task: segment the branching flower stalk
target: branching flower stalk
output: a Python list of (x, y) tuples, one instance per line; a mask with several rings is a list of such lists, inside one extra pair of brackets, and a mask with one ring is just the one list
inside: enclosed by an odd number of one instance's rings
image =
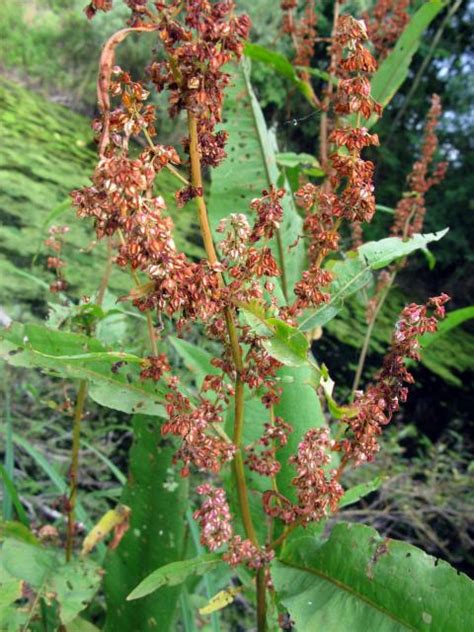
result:
[[(317, 309), (329, 301), (333, 274), (324, 264), (329, 255), (338, 256), (341, 226), (370, 221), (375, 211), (373, 163), (361, 157), (364, 149), (380, 141), (361, 122), (382, 111), (371, 95), (370, 78), (377, 65), (367, 46), (368, 36), (364, 22), (342, 13), (336, 1), (330, 51), (330, 74), (338, 78), (336, 89), (332, 80), (318, 102), (324, 104), (325, 128), (321, 138), (322, 161), (328, 177), (321, 187), (306, 181), (297, 192), (296, 199), (305, 212), (304, 235), (309, 265), (291, 289), (280, 266), (285, 255), (279, 233), (283, 218), (282, 198), (289, 193), (271, 184), (244, 209), (232, 208), (216, 229), (223, 239), (214, 241), (204, 194), (203, 170), (217, 167), (226, 157), (227, 133), (220, 128), (225, 87), (231, 80), (223, 66), (240, 59), (250, 26), (249, 18), (235, 14), (234, 2), (202, 0), (156, 2), (126, 0), (132, 12), (128, 27), (111, 37), (102, 55), (98, 86), (101, 116), (94, 124), (100, 154), (91, 185), (72, 193), (78, 215), (93, 218), (98, 239), (120, 235), (115, 263), (130, 270), (137, 281), (127, 298), (151, 320), (154, 311), (169, 321), (178, 334), (198, 323), (208, 338), (220, 344), (221, 353), (211, 360), (216, 372), (206, 375), (193, 394), (183, 387), (161, 347), (152, 346), (152, 354), (142, 360), (140, 379), (156, 382), (166, 391), (166, 417), (160, 432), (178, 440), (174, 461), (181, 464), (182, 477), (194, 472), (206, 473), (205, 481), (196, 489), (202, 501), (193, 514), (200, 527), (201, 543), (211, 551), (219, 551), (230, 566), (246, 565), (255, 576), (258, 631), (267, 628), (267, 591), (273, 591), (269, 564), (289, 534), (334, 513), (344, 492), (340, 479), (345, 467), (372, 460), (378, 449), (377, 437), (407, 396), (406, 385), (413, 380), (404, 365), (404, 358), (418, 358), (418, 335), (434, 330), (447, 296), (431, 299), (426, 306), (411, 305), (403, 311), (390, 348), (375, 382), (359, 395), (342, 420), (335, 440), (329, 427), (311, 428), (300, 438), (298, 448), (288, 461), (294, 472), (291, 498), (280, 491), (276, 478), (284, 464), (279, 452), (294, 429), (275, 412), (284, 391), (280, 370), (284, 364), (268, 345), (268, 332), (279, 327), (292, 332), (305, 311)], [(156, 109), (149, 101), (149, 87), (114, 64), (114, 48), (131, 32), (154, 32), (165, 54), (147, 67), (148, 79), (158, 92), (167, 91), (170, 118), (183, 113), (187, 119), (187, 135), (181, 149), (157, 143)], [(206, 257), (194, 262), (175, 246), (173, 221), (156, 187), (163, 169), (171, 171), (182, 186), (174, 197), (178, 208), (194, 200)], [(298, 27), (293, 19), (294, 2), (283, 2), (288, 28), (298, 45), (299, 65), (305, 67), (311, 57), (315, 22), (312, 7)], [(269, 481), (256, 518), (249, 504), (250, 472)], [(220, 472), (231, 464), (238, 503), (231, 507), (224, 489), (214, 484)], [(268, 414), (260, 429), (244, 407), (250, 397)], [(110, 1), (92, 0), (87, 13), (111, 9)], [(261, 519), (272, 521), (265, 538), (259, 541), (256, 526)], [(245, 445), (244, 422), (258, 430), (255, 441)], [(231, 440), (221, 426), (232, 409), (233, 429)], [(265, 334), (242, 315), (249, 312), (267, 329)], [(237, 533), (232, 514), (239, 516), (243, 533)], [(145, 148), (137, 149), (132, 140), (145, 137)], [(284, 285), (284, 301), (275, 288)]]

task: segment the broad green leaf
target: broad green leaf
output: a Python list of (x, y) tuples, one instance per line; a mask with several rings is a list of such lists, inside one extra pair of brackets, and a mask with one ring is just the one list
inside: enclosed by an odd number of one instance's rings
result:
[(247, 57), (253, 60), (262, 62), (270, 66), (280, 74), (291, 81), (312, 105), (314, 105), (314, 99), (313, 92), (310, 85), (300, 79), (291, 63), (285, 56), (278, 52), (272, 51), (260, 45), (247, 42), (245, 46), (244, 53)]
[[(423, 34), (429, 25), (447, 4), (441, 0), (426, 0), (412, 17), (393, 50), (383, 62), (371, 80), (371, 89), (373, 98), (385, 107), (397, 92), (406, 79), (412, 59), (420, 45)], [(369, 126), (373, 125), (377, 119), (374, 115), (369, 122)]]
[(47, 597), (53, 595), (58, 604), (60, 618), (62, 623), (66, 625), (75, 619), (78, 613), (82, 611), (93, 598), (99, 586), (101, 579), (98, 566), (91, 559), (73, 559), (67, 564), (64, 560), (64, 552), (60, 550), (45, 549), (22, 542), (18, 540), (10, 539), (5, 541), (2, 550), (2, 561), (3, 567), (10, 575), (26, 582), (41, 596)]
[(221, 555), (217, 554), (205, 554), (195, 558), (171, 563), (161, 567), (156, 570), (144, 579), (127, 597), (127, 601), (140, 599), (164, 586), (174, 586), (182, 584), (190, 575), (203, 575), (210, 572), (222, 563)]
[(268, 336), (272, 333), (272, 329), (268, 323), (267, 320), (271, 315), (262, 303), (256, 300), (254, 300), (247, 303), (238, 303), (239, 308), (244, 317), (246, 323), (258, 336)]
[(276, 160), (279, 165), (286, 167), (295, 167), (299, 166), (316, 167), (320, 167), (319, 163), (314, 156), (304, 153), (284, 152), (276, 154)]
[(474, 629), (474, 585), (468, 577), (458, 572), (444, 561), (437, 560), (412, 545), (382, 537), (372, 528), (359, 524), (340, 523), (333, 528), (330, 538), (323, 543), (312, 537), (300, 538), (286, 548), (282, 561), (274, 561), (272, 576), (279, 599), (288, 610), (298, 632), (321, 630), (325, 632), (365, 632), (375, 630), (379, 632), (400, 632), (404, 630), (424, 632), (456, 632)]
[[(267, 129), (261, 109), (250, 84), (248, 63), (231, 67), (231, 85), (226, 92), (224, 104), (224, 129), (230, 134), (226, 148), (228, 157), (220, 166), (212, 171), (211, 189), (208, 208), (213, 229), (215, 230), (221, 219), (232, 213), (242, 213), (247, 214), (252, 225), (254, 220), (249, 209), (249, 204), (253, 198), (261, 196), (263, 190), (267, 190), (271, 184), (276, 186), (279, 178), (279, 171), (277, 166), (274, 139)], [(305, 256), (304, 243), (297, 238), (302, 234), (302, 220), (297, 211), (288, 186), (284, 186), (288, 191), (282, 200), (284, 215), (280, 229), (281, 243), (281, 253), (285, 266), (287, 288), (290, 295), (295, 282), (299, 279), (304, 266)], [(273, 247), (274, 253), (279, 254), (278, 245), (274, 240)], [(281, 260), (281, 256), (277, 256), (277, 260)]]
[(262, 344), (269, 354), (283, 364), (287, 366), (291, 366), (295, 367), (302, 366), (308, 363), (309, 344), (304, 334), (297, 329), (276, 318), (270, 318), (266, 321), (273, 331), (273, 335), (265, 339)]
[(185, 340), (174, 337), (168, 337), (167, 339), (171, 344), (179, 355), (183, 360), (186, 367), (194, 377), (197, 387), (200, 388), (206, 375), (217, 374), (222, 372), (211, 364), (212, 356), (209, 352)]
[(280, 492), (291, 500), (295, 500), (294, 488), (291, 483), (296, 474), (296, 470), (288, 461), (290, 456), (296, 454), (300, 442), (306, 432), (312, 428), (325, 426), (326, 422), (322, 411), (321, 404), (314, 385), (314, 368), (307, 366), (298, 368), (284, 367), (278, 371), (279, 377), (291, 378), (292, 382), (282, 385), (283, 389), (280, 401), (275, 407), (275, 415), (282, 417), (284, 421), (292, 426), (293, 431), (289, 436), (287, 445), (277, 451), (278, 459), (282, 468), (277, 476), (277, 483)]
[(386, 477), (379, 476), (367, 482), (359, 484), (345, 491), (343, 496), (339, 502), (339, 508), (342, 508), (358, 502), (362, 498), (375, 491), (382, 485)]
[(16, 539), (34, 545), (39, 545), (39, 541), (36, 537), (25, 524), (15, 521), (0, 521), (0, 540), (11, 539)]
[(21, 611), (17, 606), (16, 601), (22, 598), (22, 581), (16, 577), (12, 576), (3, 566), (2, 561), (2, 553), (0, 550), (0, 630), (3, 632), (17, 632), (24, 629), (23, 627), (28, 615), (27, 611)]
[(106, 574), (104, 583), (107, 609), (106, 632), (115, 632), (119, 630), (161, 631), (174, 630), (173, 623), (180, 592), (180, 587), (164, 587), (159, 592), (144, 598), (139, 605), (126, 601), (127, 597), (134, 588), (151, 573), (160, 567), (180, 560), (184, 550), (185, 514), (187, 499), (187, 486), (172, 461), (175, 450), (168, 440), (162, 439), (158, 420), (151, 417), (135, 416), (133, 422), (134, 440), (130, 454), (130, 468), (127, 485), (119, 502), (131, 508), (130, 526), (116, 549), (108, 553), (105, 565)]
[(254, 302), (238, 304), (243, 313), (248, 324), (255, 333), (263, 337), (263, 345), (267, 352), (274, 358), (286, 366), (302, 366), (308, 363), (309, 344), (304, 334), (294, 327), (277, 318), (269, 317), (261, 303)]
[(358, 248), (359, 256), (369, 264), (373, 270), (377, 270), (386, 266), (396, 259), (406, 256), (419, 249), (426, 249), (428, 243), (438, 241), (446, 235), (449, 229), (447, 228), (436, 233), (424, 234), (414, 234), (410, 239), (404, 240), (397, 238), (390, 237), (378, 241), (368, 242)]
[(66, 632), (100, 632), (99, 628), (83, 618), (77, 617), (70, 623), (66, 627)]
[[(40, 325), (14, 323), (7, 329), (2, 330), (0, 337), (0, 355), (5, 361), (14, 366), (41, 368), (58, 377), (88, 380), (90, 397), (100, 405), (127, 413), (138, 412), (160, 416), (164, 416), (164, 393), (148, 382), (139, 380), (139, 358), (130, 354), (109, 351), (96, 339), (84, 335), (52, 330)], [(126, 362), (125, 366), (116, 364)]]
[(1, 555), (0, 553), (0, 625), (2, 622), (1, 611), (12, 604), (18, 599), (22, 597), (21, 580), (7, 572), (3, 565)]
[(334, 276), (334, 280), (330, 287), (330, 301), (316, 310), (306, 312), (300, 322), (300, 330), (307, 331), (325, 324), (339, 313), (343, 307), (346, 299), (370, 283), (373, 279), (372, 270), (377, 270), (386, 266), (397, 259), (406, 256), (419, 249), (425, 249), (428, 243), (441, 239), (446, 233), (448, 229), (441, 231), (424, 235), (416, 234), (411, 238), (405, 241), (397, 237), (393, 237), (374, 242), (368, 242), (357, 249), (346, 254), (346, 260), (330, 263), (330, 269)]

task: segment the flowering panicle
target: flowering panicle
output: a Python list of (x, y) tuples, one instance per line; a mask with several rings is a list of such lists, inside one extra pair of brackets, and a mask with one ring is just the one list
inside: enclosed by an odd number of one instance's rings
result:
[(450, 299), (445, 293), (429, 300), (426, 305), (411, 304), (403, 310), (394, 332), (390, 349), (383, 362), (382, 368), (376, 378), (376, 382), (370, 385), (365, 392), (357, 392), (355, 403), (355, 414), (342, 420), (348, 427), (349, 437), (342, 440), (337, 447), (343, 454), (343, 462), (353, 461), (357, 465), (372, 460), (379, 449), (377, 438), (380, 434), (383, 426), (389, 423), (402, 402), (406, 402), (408, 391), (406, 385), (414, 382), (412, 374), (405, 367), (405, 359), (419, 360), (420, 345), (418, 339), (423, 333), (436, 331), (438, 320), (444, 317), (445, 310), (444, 305)]
[[(320, 151), (327, 177), (322, 187), (303, 182), (295, 197), (305, 213), (303, 228), (308, 242), (308, 267), (294, 287), (294, 304), (281, 305), (276, 290), (276, 277), (284, 276), (271, 247), (283, 222), (283, 190), (271, 185), (249, 204), (254, 220), (236, 211), (221, 222), (217, 230), (223, 238), (214, 245), (205, 203), (201, 167), (217, 167), (225, 157), (226, 132), (215, 128), (222, 119), (223, 93), (230, 80), (224, 65), (241, 57), (250, 25), (248, 17), (235, 15), (233, 0), (125, 0), (131, 11), (128, 28), (115, 33), (104, 47), (98, 84), (100, 116), (93, 126), (99, 140), (99, 160), (90, 185), (71, 193), (78, 216), (93, 218), (97, 238), (114, 237), (117, 265), (131, 270), (136, 286), (126, 297), (147, 314), (149, 330), (153, 334), (152, 311), (172, 319), (177, 331), (197, 321), (210, 338), (222, 344), (222, 353), (210, 361), (214, 370), (192, 389), (184, 388), (152, 334), (153, 353), (141, 361), (140, 378), (157, 382), (166, 389), (166, 419), (161, 428), (162, 435), (177, 437), (179, 445), (173, 461), (182, 463), (181, 476), (188, 476), (192, 468), (215, 475), (232, 460), (246, 538), (234, 533), (231, 514), (225, 491), (206, 482), (196, 490), (204, 499), (194, 515), (200, 526), (202, 544), (212, 551), (224, 548), (223, 557), (231, 566), (242, 564), (260, 572), (258, 586), (279, 542), (259, 546), (248, 505), (244, 468), (271, 478), (271, 489), (262, 494), (264, 513), (288, 525), (305, 526), (336, 510), (343, 491), (339, 481), (343, 466), (350, 461), (357, 464), (372, 459), (378, 448), (376, 438), (406, 396), (406, 385), (413, 381), (403, 359), (418, 357), (418, 335), (435, 329), (448, 297), (435, 297), (425, 306), (409, 305), (404, 311), (376, 382), (357, 396), (352, 412), (343, 419), (347, 435), (333, 442), (326, 427), (308, 430), (289, 461), (295, 467), (295, 497), (290, 500), (279, 492), (275, 478), (281, 467), (276, 451), (286, 445), (293, 428), (273, 412), (283, 393), (282, 363), (269, 354), (265, 336), (238, 315), (241, 310), (267, 321), (275, 314), (293, 325), (302, 311), (328, 302), (333, 273), (323, 268), (324, 259), (339, 249), (339, 228), (344, 219), (358, 232), (362, 222), (370, 221), (375, 210), (373, 163), (361, 157), (364, 149), (378, 144), (378, 137), (360, 123), (382, 111), (371, 95), (370, 76), (376, 69), (376, 62), (366, 45), (368, 37), (365, 23), (344, 14), (338, 18), (331, 42), (330, 76), (338, 79), (336, 90), (330, 80), (322, 105), (315, 95), (313, 104), (322, 106), (322, 138), (332, 144), (332, 153)], [(195, 197), (207, 258), (196, 262), (179, 251), (173, 238), (173, 224), (162, 197), (157, 195), (155, 184), (163, 168), (172, 172), (185, 186), (175, 193), (178, 208)], [(158, 36), (165, 56), (154, 59), (147, 70), (149, 82), (138, 82), (113, 63), (114, 47), (130, 32), (147, 31)], [(297, 64), (305, 69), (299, 74), (312, 92), (307, 71), (316, 37), (314, 1), (308, 1), (303, 19), (295, 21), (298, 0), (283, 0), (284, 30), (294, 38)], [(174, 147), (156, 143), (157, 112), (149, 100), (150, 81), (158, 92), (167, 91), (170, 117), (187, 113), (189, 135), (181, 144), (190, 161), (182, 159)], [(442, 176), (442, 166), (427, 176), (437, 145), (434, 133), (440, 105), (434, 99), (426, 132), (422, 159), (415, 166), (409, 183), (420, 204), (426, 191)], [(249, 445), (242, 444), (247, 396), (258, 397), (270, 415), (259, 439)], [(63, 283), (60, 240), (51, 232), (49, 243), (56, 255), (48, 260)], [(233, 440), (222, 429), (232, 398), (235, 402)], [(111, 10), (112, 0), (91, 0), (87, 14)], [(331, 470), (331, 452), (342, 453), (341, 467)], [(419, 227), (423, 214), (419, 206), (409, 221)], [(133, 139), (141, 136), (146, 148), (130, 150)], [(178, 169), (183, 165), (190, 170), (190, 182)], [(336, 123), (331, 128), (326, 116), (332, 110)], [(400, 204), (398, 223), (404, 211)]]
[[(274, 476), (281, 470), (281, 465), (276, 458), (276, 451), (277, 447), (282, 447), (286, 445), (288, 441), (288, 435), (292, 432), (292, 427), (279, 417), (275, 417), (271, 423), (266, 423), (264, 427), (264, 432), (261, 438), (257, 441), (257, 446), (252, 445), (246, 447), (246, 463), (250, 470), (254, 471), (264, 476)], [(256, 450), (258, 445), (260, 449)]]
[[(232, 460), (235, 452), (234, 444), (222, 438), (215, 429), (215, 424), (222, 424), (222, 403), (213, 403), (203, 395), (210, 387), (209, 380), (197, 406), (193, 405), (190, 400), (179, 392), (177, 385), (168, 383), (170, 390), (166, 397), (168, 402), (166, 408), (168, 419), (162, 426), (161, 431), (163, 435), (172, 434), (181, 439), (181, 444), (174, 457), (174, 462), (182, 461), (183, 465), (181, 472), (182, 476), (189, 476), (189, 465), (194, 465), (198, 470), (203, 471), (219, 472), (223, 463)], [(224, 391), (225, 387), (222, 383), (220, 396)], [(227, 399), (225, 395), (216, 399)], [(215, 382), (212, 387), (217, 388)]]
[(374, 47), (376, 57), (380, 63), (389, 53), (392, 47), (396, 42), (408, 23), (410, 18), (408, 11), (410, 4), (410, 0), (378, 0), (369, 14), (365, 13), (363, 16), (367, 24), (368, 35)]
[[(431, 106), (426, 119), (420, 160), (415, 162), (411, 172), (407, 177), (407, 181), (410, 188), (409, 192), (405, 193), (396, 206), (393, 225), (390, 230), (392, 236), (400, 237), (404, 239), (422, 231), (426, 212), (426, 194), (430, 188), (436, 185), (444, 178), (447, 167), (447, 162), (439, 162), (429, 175), (430, 168), (435, 157), (438, 146), (436, 130), (442, 112), (440, 98), (434, 93), (431, 102)], [(367, 319), (370, 321), (378, 302), (380, 294), (390, 281), (390, 273), (383, 270), (379, 275), (375, 292), (367, 306)], [(406, 262), (402, 260), (390, 266), (389, 270), (393, 273), (404, 266)]]
[(337, 115), (357, 115), (356, 127), (350, 126), (335, 127), (328, 137), (335, 146), (337, 150), (330, 155), (331, 171), (329, 179), (321, 188), (309, 183), (302, 186), (296, 193), (297, 202), (306, 212), (304, 230), (309, 242), (308, 252), (311, 266), (295, 286), (296, 300), (289, 312), (294, 316), (309, 307), (316, 307), (329, 300), (328, 288), (332, 280), (331, 273), (321, 268), (322, 262), (329, 253), (338, 249), (340, 223), (344, 218), (351, 224), (371, 221), (375, 210), (375, 202), (373, 180), (374, 164), (370, 161), (362, 159), (361, 152), (364, 148), (379, 143), (377, 134), (369, 134), (368, 129), (359, 125), (360, 117), (369, 118), (372, 114), (381, 115), (381, 107), (372, 98), (368, 76), (376, 70), (376, 61), (364, 45), (367, 40), (367, 31), (364, 22), (343, 14), (338, 20), (332, 45), (334, 56), (339, 59), (337, 66), (341, 76), (333, 100), (334, 110)]
[(204, 484), (197, 488), (198, 494), (207, 497), (199, 509), (194, 512), (193, 518), (199, 522), (201, 536), (200, 537), (202, 544), (212, 551), (217, 549), (230, 540), (233, 534), (230, 510), (224, 489), (214, 488), (209, 484)]
[(431, 100), (431, 106), (427, 116), (420, 160), (414, 163), (412, 170), (407, 179), (409, 187), (409, 193), (400, 200), (395, 211), (394, 223), (391, 229), (392, 235), (406, 237), (422, 231), (426, 211), (425, 195), (431, 187), (435, 186), (444, 178), (447, 168), (447, 162), (439, 162), (429, 175), (430, 167), (434, 160), (438, 146), (436, 131), (442, 111), (440, 97), (434, 93)]
[(327, 471), (331, 460), (329, 453), (334, 443), (330, 438), (329, 428), (315, 428), (308, 431), (304, 436), (298, 447), (297, 453), (290, 458), (290, 462), (295, 466), (297, 474), (292, 482), (296, 489), (298, 502), (295, 504), (277, 492), (269, 491), (264, 494), (264, 508), (267, 514), (273, 517), (277, 517), (287, 524), (297, 523), (303, 526), (321, 520), (330, 510), (335, 512), (339, 501), (343, 494), (343, 490), (337, 479), (337, 472), (333, 470)]
[[(165, 60), (153, 62), (149, 68), (149, 75), (158, 91), (169, 89), (169, 111), (171, 116), (176, 116), (180, 111), (185, 110), (193, 114), (197, 120), (199, 148), (202, 164), (216, 166), (226, 157), (224, 148), (227, 135), (224, 131), (214, 132), (215, 125), (222, 119), (223, 91), (229, 80), (229, 75), (221, 69), (228, 62), (242, 55), (243, 41), (247, 38), (251, 22), (246, 15), (234, 15), (235, 3), (231, 1), (213, 2), (206, 0), (194, 0), (186, 3), (184, 19), (180, 22), (176, 21), (184, 6), (181, 2), (173, 1), (170, 5), (162, 6), (162, 18), (158, 25), (158, 33), (167, 55)], [(189, 151), (189, 138), (184, 141), (185, 150)]]
[(339, 81), (335, 99), (334, 109), (337, 114), (358, 116), (356, 127), (339, 127), (334, 129), (329, 138), (338, 148), (345, 148), (346, 152), (338, 151), (330, 156), (334, 173), (330, 178), (333, 189), (339, 188), (342, 181), (345, 185), (343, 190), (339, 195), (337, 212), (350, 222), (370, 222), (375, 211), (374, 189), (372, 179), (374, 168), (373, 162), (361, 159), (361, 151), (366, 147), (379, 144), (378, 135), (369, 133), (359, 122), (361, 116), (368, 120), (372, 114), (381, 115), (381, 107), (371, 96), (369, 75), (375, 71), (377, 66), (375, 60), (364, 44), (367, 40), (367, 33), (365, 23), (343, 14), (339, 19), (335, 35), (335, 43), (343, 51), (340, 66), (346, 76)]

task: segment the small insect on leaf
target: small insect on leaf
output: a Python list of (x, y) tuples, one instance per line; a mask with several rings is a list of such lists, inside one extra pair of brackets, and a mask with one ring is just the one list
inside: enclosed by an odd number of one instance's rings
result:
[(219, 592), (212, 597), (206, 605), (199, 609), (199, 614), (204, 615), (208, 615), (213, 613), (224, 608), (229, 605), (234, 601), (235, 595), (239, 593), (243, 589), (240, 587), (235, 588), (230, 588)]
[(129, 527), (130, 508), (125, 505), (118, 505), (115, 509), (107, 511), (104, 515), (85, 538), (83, 544), (81, 554), (86, 555), (90, 553), (95, 547), (100, 542), (110, 533), (113, 531), (114, 535), (109, 546), (113, 549), (117, 547), (126, 531)]

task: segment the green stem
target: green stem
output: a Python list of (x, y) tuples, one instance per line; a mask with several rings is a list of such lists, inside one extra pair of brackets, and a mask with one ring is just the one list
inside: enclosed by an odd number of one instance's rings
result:
[[(75, 524), (75, 510), (77, 502), (78, 478), (80, 446), (81, 425), (88, 388), (86, 380), (82, 380), (79, 385), (76, 400), (73, 423), (72, 436), (71, 461), (70, 474), (70, 490), (68, 502), (67, 517), (67, 526), (66, 547), (65, 554), (67, 563), (71, 560), (74, 546)], [(113, 252), (112, 240), (108, 239), (107, 262), (101, 280), (98, 291), (96, 303), (102, 305), (112, 270)]]
[(284, 247), (282, 240), (280, 229), (276, 229), (276, 237), (279, 256), (280, 261), (281, 277), (281, 281), (283, 294), (287, 302), (289, 301), (288, 284), (286, 272)]
[(70, 473), (70, 493), (68, 501), (67, 522), (66, 559), (67, 563), (71, 560), (74, 544), (75, 522), (75, 510), (77, 499), (78, 477), (80, 442), (81, 423), (84, 411), (84, 406), (87, 395), (87, 383), (84, 379), (80, 383), (77, 395), (74, 416), (72, 438), (72, 453)]
[(258, 632), (266, 632), (267, 628), (266, 615), (266, 584), (265, 569), (261, 567), (257, 572), (256, 578), (257, 596), (257, 628)]
[(368, 351), (374, 327), (379, 314), (384, 304), (396, 277), (397, 271), (396, 269), (390, 276), (387, 284), (380, 295), (379, 299), (369, 321), (359, 359), (352, 387), (351, 401), (353, 401), (355, 393), (358, 389), (363, 372)]

